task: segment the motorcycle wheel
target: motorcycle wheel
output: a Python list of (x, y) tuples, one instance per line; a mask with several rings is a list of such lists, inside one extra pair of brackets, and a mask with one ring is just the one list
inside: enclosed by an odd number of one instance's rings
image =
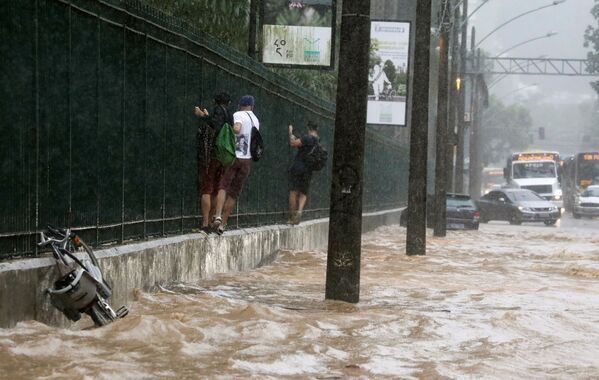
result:
[(110, 323), (116, 319), (116, 315), (108, 305), (102, 300), (97, 300), (93, 305), (87, 312), (90, 316), (96, 326), (97, 327), (101, 327), (106, 325)]

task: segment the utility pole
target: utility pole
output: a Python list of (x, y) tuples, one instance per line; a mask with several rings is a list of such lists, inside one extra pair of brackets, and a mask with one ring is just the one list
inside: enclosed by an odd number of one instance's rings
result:
[(418, 0), (416, 11), (416, 29), (414, 62), (413, 95), (413, 106), (410, 136), (410, 155), (408, 209), (408, 219), (406, 243), (406, 255), (426, 255), (426, 208), (427, 186), (428, 117), (429, 107), (429, 80), (430, 58), (431, 0)]
[(355, 303), (359, 302), (362, 216), (363, 173), (368, 83), (368, 70), (370, 43), (370, 0), (344, 0), (342, 6), (342, 15), (338, 82), (336, 106), (334, 145), (329, 227), (326, 285), (326, 299), (332, 299)]
[[(472, 110), (471, 109), (472, 117), (470, 136), (470, 149), (469, 172), (469, 193), (472, 199), (478, 200), (480, 197), (480, 173), (481, 169), (480, 160), (480, 122), (481, 114), (480, 109), (479, 78), (475, 77), (472, 91), (473, 95)], [(478, 73), (480, 66), (480, 49), (478, 49), (477, 56), (472, 58), (475, 60), (475, 66)]]
[(250, 0), (249, 26), (248, 51), (248, 56), (256, 60), (257, 52), (256, 46), (257, 30), (258, 32), (257, 20), (259, 4), (260, 0)]
[(449, 21), (450, 13), (448, 0), (443, 0), (442, 4), (440, 25), (439, 52), (438, 86), (436, 140), (435, 178), (434, 221), (434, 236), (441, 237), (446, 236), (446, 204), (447, 172), (448, 164), (447, 160), (448, 126), (448, 54), (449, 32)]
[(457, 133), (457, 146), (455, 172), (456, 173), (454, 181), (455, 192), (462, 193), (464, 192), (464, 155), (465, 141), (464, 137), (465, 131), (465, 89), (465, 73), (467, 69), (467, 35), (468, 27), (467, 23), (468, 17), (468, 0), (463, 0), (462, 24), (460, 50), (460, 80), (462, 87), (458, 93), (459, 97), (457, 115), (458, 128)]
[(453, 28), (451, 36), (451, 66), (449, 83), (450, 87), (449, 104), (449, 135), (448, 154), (447, 159), (450, 166), (447, 171), (448, 181), (448, 189), (455, 193), (456, 191), (455, 182), (455, 168), (456, 148), (458, 143), (457, 130), (457, 112), (459, 92), (457, 84), (459, 65), (459, 42), (458, 38), (460, 30), (459, 25), (461, 21), (461, 15), (459, 7), (456, 7), (453, 19)]

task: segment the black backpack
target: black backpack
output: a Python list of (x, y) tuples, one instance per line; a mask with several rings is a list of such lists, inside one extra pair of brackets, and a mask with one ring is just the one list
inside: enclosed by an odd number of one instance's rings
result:
[(261, 159), (264, 153), (264, 145), (263, 140), (259, 131), (253, 124), (253, 120), (250, 114), (246, 112), (252, 124), (250, 143), (250, 153), (253, 161), (257, 161)]
[(264, 151), (264, 147), (263, 140), (259, 131), (256, 127), (252, 127), (251, 134), (250, 150), (251, 156), (253, 161), (258, 161), (263, 155)]
[(320, 143), (321, 142), (316, 142), (312, 148), (305, 157), (305, 162), (308, 168), (313, 171), (318, 171), (324, 168), (326, 164), (328, 157), (328, 153)]

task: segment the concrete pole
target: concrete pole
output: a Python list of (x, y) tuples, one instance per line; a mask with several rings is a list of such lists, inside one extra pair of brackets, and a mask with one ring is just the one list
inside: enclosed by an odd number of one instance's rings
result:
[[(448, 136), (448, 54), (449, 32), (449, 12), (442, 9), (440, 13), (444, 16), (441, 22), (441, 31), (438, 45), (439, 49), (438, 89), (437, 110), (436, 147), (435, 172), (435, 183), (434, 236), (441, 237), (446, 236), (446, 208), (447, 174), (448, 164), (447, 160)], [(444, 0), (441, 7), (449, 7), (448, 0)]]
[(467, 67), (467, 35), (468, 27), (467, 23), (468, 11), (468, 0), (463, 0), (462, 25), (460, 51), (460, 77), (462, 85), (459, 95), (457, 117), (458, 126), (457, 135), (457, 144), (455, 174), (454, 184), (455, 184), (455, 192), (464, 193), (464, 155), (465, 141), (464, 137), (465, 129), (465, 122), (464, 118), (465, 114), (465, 96), (466, 92), (465, 89), (466, 81), (465, 74)]
[(410, 136), (410, 155), (407, 232), (406, 243), (406, 255), (426, 255), (426, 213), (427, 179), (428, 123), (429, 101), (429, 85), (431, 22), (431, 0), (418, 0), (416, 11), (416, 39), (414, 59), (413, 98), (413, 106)]
[(359, 302), (361, 246), (363, 176), (363, 170), (367, 101), (369, 52), (370, 48), (370, 0), (344, 0), (342, 6), (341, 34), (334, 142), (329, 231), (326, 284), (326, 299), (332, 299), (355, 303)]
[[(475, 77), (473, 88), (472, 121), (470, 135), (470, 149), (469, 172), (469, 193), (472, 199), (479, 200), (481, 191), (480, 178), (481, 167), (480, 160), (480, 125), (481, 113), (479, 87), (479, 79)], [(475, 72), (479, 72), (480, 66), (480, 50), (479, 48), (475, 62)]]
[(448, 189), (455, 193), (456, 192), (455, 183), (455, 168), (456, 148), (458, 143), (457, 132), (457, 109), (459, 101), (459, 93), (456, 85), (456, 81), (459, 76), (459, 41), (458, 39), (460, 30), (459, 25), (461, 21), (461, 15), (459, 7), (457, 7), (453, 19), (453, 28), (451, 36), (451, 67), (449, 83), (450, 88), (449, 103), (449, 125), (448, 132), (450, 136), (449, 141), (447, 158), (449, 165), (447, 172), (448, 180)]

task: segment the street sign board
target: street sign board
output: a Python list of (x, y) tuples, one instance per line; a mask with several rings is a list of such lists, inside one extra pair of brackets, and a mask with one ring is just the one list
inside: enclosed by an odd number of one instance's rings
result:
[(269, 65), (286, 67), (326, 69), (334, 69), (334, 60), (336, 0), (263, 0), (261, 9), (262, 31), (262, 63)]
[(407, 99), (408, 97), (410, 40), (411, 26), (410, 22), (390, 21), (373, 21), (371, 23), (371, 45), (369, 65), (369, 82), (367, 124), (378, 124), (398, 126), (406, 126)]

